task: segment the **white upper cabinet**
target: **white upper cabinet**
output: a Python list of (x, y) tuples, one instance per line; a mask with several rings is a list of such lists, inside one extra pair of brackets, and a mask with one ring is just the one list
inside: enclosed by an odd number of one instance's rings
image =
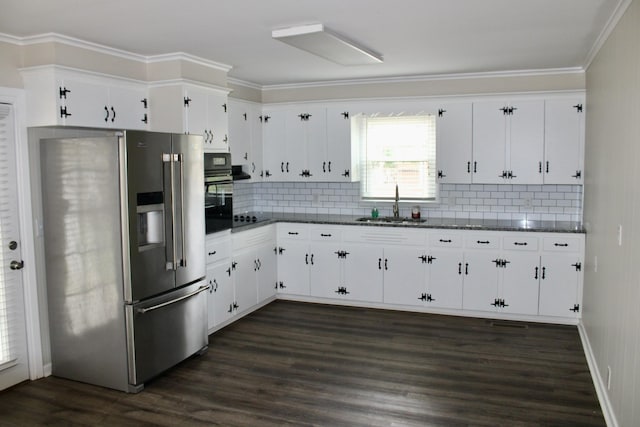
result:
[(246, 101), (229, 98), (228, 102), (229, 132), (229, 143), (233, 165), (242, 165), (244, 171), (251, 175), (250, 182), (257, 182), (262, 180), (263, 157), (262, 148), (262, 127), (261, 123), (262, 117), (260, 105)]
[(472, 106), (471, 102), (452, 104), (444, 104), (438, 109), (436, 129), (437, 135), (437, 152), (436, 156), (438, 183), (471, 183), (472, 175)]
[(56, 125), (127, 129), (146, 129), (149, 119), (147, 89), (145, 84), (123, 79), (109, 78), (71, 70), (61, 70), (54, 67), (48, 67), (23, 71), (23, 78), (29, 106), (28, 126)]
[(500, 100), (492, 101), (481, 101), (473, 104), (473, 183), (492, 183), (535, 184), (542, 183), (542, 173), (544, 130), (544, 100), (523, 100), (509, 101)]
[(196, 134), (202, 135), (204, 139), (204, 151), (229, 152), (227, 100), (228, 90), (207, 87), (190, 84), (180, 84), (152, 87), (149, 92), (151, 103), (151, 130), (165, 132)]
[(585, 115), (584, 106), (584, 99), (577, 97), (572, 98), (554, 99), (545, 101), (545, 137), (544, 150), (545, 154), (544, 173), (544, 184), (583, 184), (583, 176), (584, 142), (585, 126), (584, 119)]
[(351, 112), (342, 105), (328, 105), (300, 104), (283, 107), (265, 108), (263, 112), (263, 159), (264, 179), (274, 181), (293, 181), (348, 182), (353, 179), (351, 171)]

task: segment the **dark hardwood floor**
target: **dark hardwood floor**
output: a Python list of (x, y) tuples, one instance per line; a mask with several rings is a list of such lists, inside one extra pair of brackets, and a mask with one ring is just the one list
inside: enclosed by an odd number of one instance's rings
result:
[(321, 426), (601, 426), (605, 425), (576, 328), (567, 326), (495, 322), (479, 319), (277, 301), (210, 336), (210, 346), (207, 353), (184, 362), (147, 385), (143, 392), (133, 395), (52, 377), (22, 384), (0, 393), (0, 425), (19, 426), (44, 425), (152, 425), (175, 426), (199, 425), (248, 426), (316, 425)]

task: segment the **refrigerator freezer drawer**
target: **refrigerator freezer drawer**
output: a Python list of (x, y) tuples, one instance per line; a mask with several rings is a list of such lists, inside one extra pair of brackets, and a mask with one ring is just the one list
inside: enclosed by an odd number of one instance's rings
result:
[(129, 373), (129, 382), (133, 389), (206, 347), (208, 342), (207, 331), (207, 297), (205, 292), (208, 288), (204, 280), (159, 297), (133, 305), (126, 305), (126, 310), (128, 333)]

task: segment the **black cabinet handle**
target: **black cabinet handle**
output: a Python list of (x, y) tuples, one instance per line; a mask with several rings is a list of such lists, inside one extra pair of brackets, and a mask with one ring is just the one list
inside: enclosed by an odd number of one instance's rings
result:
[(216, 251), (211, 251), (213, 252), (208, 252), (208, 255), (211, 256), (216, 254), (218, 252)]
[(458, 274), (461, 275), (462, 273), (462, 263), (459, 263), (458, 266)]
[(468, 275), (468, 263), (465, 263), (465, 275)]
[(312, 266), (313, 264), (314, 266), (314, 254), (311, 254), (310, 262)]
[(321, 233), (320, 236), (323, 237), (330, 237), (333, 235), (331, 234), (325, 234)]
[(289, 162), (286, 162), (286, 172), (289, 173)]
[(549, 161), (546, 161), (546, 173), (549, 173)]
[(328, 165), (327, 163), (328, 168), (328, 172), (331, 173), (331, 161), (328, 161)]
[(387, 270), (388, 270), (388, 259), (385, 258), (384, 263), (384, 269)]
[(300, 233), (296, 232), (288, 232), (289, 235), (297, 235)]
[(539, 267), (535, 267), (535, 272), (534, 279), (536, 279), (537, 281), (538, 277)]
[(544, 279), (546, 278), (546, 267), (542, 267), (542, 274), (541, 278)]
[(474, 167), (473, 172), (476, 173), (477, 173), (477, 161), (474, 161)]
[(566, 243), (554, 243), (554, 246), (559, 247), (567, 247), (570, 246)]
[(470, 169), (471, 163), (469, 160), (467, 163), (467, 172), (470, 173), (471, 171)]
[(440, 242), (445, 243), (450, 243), (453, 241), (449, 239), (439, 239)]
[(490, 244), (490, 241), (482, 241), (478, 240), (477, 243), (480, 244)]
[(281, 162), (281, 172), (284, 173), (284, 162)]
[(514, 242), (514, 245), (519, 246), (527, 246), (527, 242)]
[(323, 169), (323, 173), (326, 173), (326, 162), (327, 161), (323, 162), (322, 169)]
[(112, 114), (111, 122), (113, 123), (116, 117), (116, 113), (114, 108), (112, 107), (114, 106), (111, 106), (111, 110)]
[(309, 259), (308, 261), (309, 255), (307, 254), (305, 254), (305, 264), (308, 265), (309, 263)]
[(108, 122), (109, 115), (109, 111), (107, 106), (104, 106), (106, 116), (105, 114), (104, 122)]
[(380, 257), (378, 261), (378, 267), (380, 271), (382, 268), (381, 264), (382, 260)]

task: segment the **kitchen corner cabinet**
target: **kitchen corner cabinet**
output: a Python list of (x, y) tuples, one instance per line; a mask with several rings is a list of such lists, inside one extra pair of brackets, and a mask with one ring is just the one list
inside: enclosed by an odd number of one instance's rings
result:
[(313, 255), (309, 253), (308, 225), (299, 224), (279, 223), (277, 226), (277, 245), (276, 249), (277, 257), (277, 282), (274, 287), (277, 287), (278, 294), (286, 294), (302, 296), (310, 296), (310, 266), (314, 264), (314, 260)]
[(573, 98), (550, 99), (545, 101), (545, 140), (544, 145), (545, 161), (543, 167), (545, 184), (583, 184), (583, 171), (585, 131), (585, 112), (584, 99), (577, 97)]
[(544, 99), (521, 99), (512, 101), (502, 100), (481, 101), (473, 103), (473, 183), (486, 183), (539, 184), (543, 182), (542, 172), (544, 140)]
[(473, 166), (472, 161), (472, 102), (462, 102), (461, 103), (440, 105), (437, 112), (436, 132), (437, 150), (436, 156), (437, 166), (437, 178), (439, 183), (471, 183)]
[(246, 101), (229, 98), (228, 103), (229, 133), (229, 143), (233, 164), (242, 166), (244, 171), (251, 175), (249, 182), (262, 182), (263, 168), (262, 135), (262, 117), (260, 105)]
[(96, 75), (84, 72), (53, 67), (26, 69), (22, 72), (29, 110), (27, 122), (27, 126), (39, 126), (54, 125), (144, 130), (148, 128), (149, 116), (149, 103), (146, 84), (129, 80)]
[(216, 88), (191, 84), (152, 86), (149, 90), (149, 96), (151, 103), (151, 112), (152, 118), (150, 128), (154, 131), (193, 134), (198, 134), (204, 137), (204, 152), (229, 152), (228, 123), (228, 102), (227, 98), (229, 90), (225, 88)]

